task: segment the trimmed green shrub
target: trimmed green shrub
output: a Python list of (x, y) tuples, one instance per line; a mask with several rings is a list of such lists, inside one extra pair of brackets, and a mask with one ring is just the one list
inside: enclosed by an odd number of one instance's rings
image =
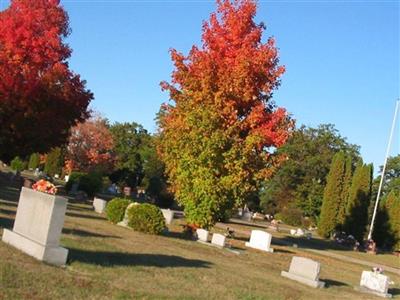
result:
[(123, 220), (126, 208), (131, 202), (130, 200), (122, 198), (115, 198), (108, 202), (106, 209), (106, 213), (107, 219), (111, 222), (115, 224)]
[(128, 222), (128, 226), (137, 231), (152, 234), (159, 234), (165, 229), (166, 225), (164, 217), (161, 211), (157, 206), (150, 204), (144, 203), (146, 204), (135, 205), (129, 208), (127, 212)]
[(11, 162), (10, 165), (11, 169), (15, 170), (20, 172), (26, 169), (26, 162), (23, 161), (20, 157), (16, 156)]
[(103, 181), (102, 175), (99, 173), (90, 173), (76, 172), (72, 172), (66, 185), (66, 190), (69, 192), (72, 188), (72, 187), (76, 182), (78, 185), (78, 190), (83, 191), (89, 196), (93, 196), (102, 189)]
[(301, 226), (303, 222), (303, 218), (301, 209), (296, 208), (284, 208), (281, 212), (275, 215), (275, 219), (282, 220), (285, 224), (293, 226)]
[(32, 154), (31, 154), (28, 165), (28, 168), (34, 170), (39, 167), (40, 161), (40, 157), (39, 153), (34, 153)]

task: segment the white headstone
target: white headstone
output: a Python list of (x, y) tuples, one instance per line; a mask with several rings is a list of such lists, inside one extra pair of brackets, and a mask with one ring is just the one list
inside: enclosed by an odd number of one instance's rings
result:
[(59, 246), (59, 242), (63, 226), (67, 203), (67, 199), (62, 197), (39, 192), (28, 188), (23, 187), (20, 195), (15, 222), (12, 231), (4, 229), (2, 239), (3, 241), (32, 256), (42, 261), (55, 265), (65, 265), (67, 258), (68, 250)]
[(93, 203), (93, 205), (95, 212), (99, 213), (103, 213), (104, 212), (107, 205), (107, 201), (97, 197), (95, 197)]
[(325, 283), (319, 280), (320, 268), (320, 263), (313, 260), (307, 258), (294, 256), (292, 259), (289, 270), (289, 272), (281, 271), (281, 275), (285, 277), (305, 284), (314, 287), (324, 287)]
[(269, 252), (273, 252), (273, 248), (270, 248), (272, 237), (273, 236), (269, 233), (264, 231), (258, 230), (252, 230), (251, 234), (250, 241), (245, 243), (245, 246), (248, 247), (260, 250)]
[(117, 223), (117, 225), (124, 227), (128, 227), (128, 217), (127, 213), (129, 209), (133, 206), (137, 205), (141, 205), (139, 203), (135, 202), (134, 203), (130, 203), (127, 207), (125, 211), (123, 220), (122, 221)]
[(211, 243), (214, 245), (218, 246), (219, 247), (225, 247), (226, 237), (224, 235), (216, 233), (214, 233), (212, 237)]
[(202, 242), (208, 242), (209, 233), (210, 232), (204, 229), (197, 229), (196, 232), (198, 240)]
[(305, 232), (301, 229), (299, 227), (296, 231), (295, 235), (299, 237), (303, 237), (305, 234)]
[(172, 210), (168, 209), (161, 209), (163, 215), (165, 219), (166, 224), (171, 224), (174, 217), (174, 212)]
[(361, 288), (365, 288), (368, 290), (366, 291), (375, 292), (374, 294), (384, 297), (392, 297), (390, 296), (392, 295), (388, 294), (388, 291), (390, 280), (388, 276), (374, 272), (368, 271), (363, 271), (361, 276), (360, 285)]
[(295, 235), (297, 231), (296, 229), (290, 229), (290, 233), (291, 235)]

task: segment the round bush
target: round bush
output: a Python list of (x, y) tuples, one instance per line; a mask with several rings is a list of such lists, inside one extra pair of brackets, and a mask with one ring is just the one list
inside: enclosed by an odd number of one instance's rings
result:
[(108, 202), (106, 209), (106, 215), (108, 220), (115, 224), (123, 220), (126, 208), (127, 208), (130, 203), (130, 201), (126, 199), (122, 198), (115, 198)]
[(137, 231), (153, 234), (159, 234), (165, 229), (166, 225), (164, 217), (161, 211), (157, 206), (145, 203), (146, 204), (137, 205), (130, 207), (127, 212), (128, 222), (128, 226)]

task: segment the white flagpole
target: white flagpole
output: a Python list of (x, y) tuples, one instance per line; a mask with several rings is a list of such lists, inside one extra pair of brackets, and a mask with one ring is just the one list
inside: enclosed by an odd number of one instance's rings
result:
[(386, 169), (387, 162), (390, 152), (393, 136), (395, 128), (398, 111), (399, 109), (400, 99), (398, 99), (396, 103), (395, 113), (394, 116), (388, 145), (385, 159), (381, 176), (378, 192), (374, 208), (374, 210), (372, 218), (368, 236), (368, 240), (372, 239), (373, 228), (379, 202), (383, 183)]

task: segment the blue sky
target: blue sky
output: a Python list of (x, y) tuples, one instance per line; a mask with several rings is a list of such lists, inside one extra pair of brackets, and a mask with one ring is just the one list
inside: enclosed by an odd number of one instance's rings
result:
[[(298, 124), (315, 126), (321, 123), (333, 123), (344, 137), (353, 143), (359, 144), (365, 161), (380, 165), (383, 161), (396, 100), (400, 95), (400, 38), (399, 1), (288, 1), (260, 1), (256, 20), (266, 22), (267, 28), (263, 38), (274, 36), (280, 49), (280, 62), (286, 66), (287, 72), (282, 78), (281, 88), (273, 94), (275, 101), (292, 113)], [(136, 121), (150, 131), (156, 131), (154, 117), (161, 103), (168, 100), (168, 95), (160, 90), (159, 81), (169, 80), (172, 68), (168, 50), (174, 48), (186, 53), (192, 45), (200, 42), (201, 24), (215, 8), (214, 1), (142, 1), (61, 0), (69, 15), (72, 33), (68, 41), (74, 52), (70, 62), (72, 69), (88, 81), (87, 86), (96, 94), (92, 106), (112, 121)], [(392, 154), (400, 152), (400, 124), (398, 124)], [(10, 1), (0, 0), (0, 9), (4, 9)]]

